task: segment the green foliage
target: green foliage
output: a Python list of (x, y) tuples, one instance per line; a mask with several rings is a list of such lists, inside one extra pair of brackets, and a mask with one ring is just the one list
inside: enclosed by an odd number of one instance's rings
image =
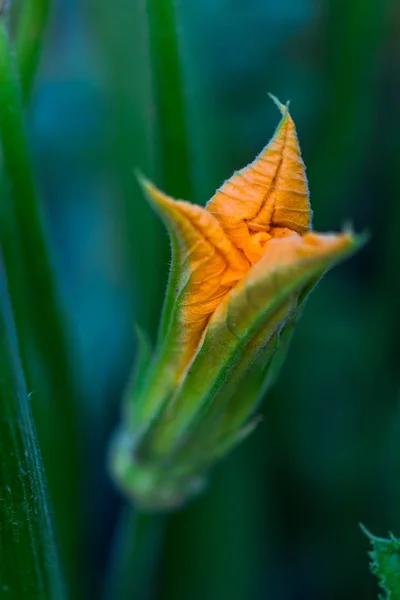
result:
[[(0, 18), (0, 140), (2, 152), (0, 226), (0, 243), (21, 352), (22, 361), (30, 390), (35, 390), (34, 414), (48, 477), (50, 493), (63, 557), (66, 562), (66, 571), (76, 587), (76, 572), (80, 545), (77, 540), (80, 528), (78, 516), (77, 491), (80, 481), (77, 450), (79, 437), (77, 428), (74, 381), (69, 354), (66, 329), (53, 268), (53, 260), (49, 246), (26, 137), (21, 89), (15, 53), (4, 17)], [(22, 54), (23, 34), (29, 37), (25, 47), (37, 53), (35, 41), (43, 34), (41, 27), (33, 33), (27, 25), (20, 32), (19, 44)], [(30, 62), (23, 94), (27, 100), (32, 83), (34, 66)], [(35, 10), (42, 9), (39, 2)], [(27, 12), (32, 16), (33, 7)], [(20, 66), (25, 68), (24, 59)]]
[(29, 398), (22, 368), (16, 334), (8, 299), (3, 274), (0, 279), (0, 485), (0, 596), (12, 600), (62, 600), (66, 599), (53, 528), (52, 515), (47, 496), (47, 489), (39, 447), (35, 431)]
[[(58, 526), (57, 536), (70, 547), (68, 562), (81, 561), (88, 599), (100, 597), (106, 555), (117, 506), (103, 464), (107, 439), (114, 426), (136, 348), (132, 323), (138, 321), (154, 343), (169, 264), (167, 237), (142, 196), (133, 172), (138, 168), (170, 194), (203, 203), (227, 175), (250, 160), (266, 142), (272, 119), (266, 99), (268, 89), (292, 103), (304, 153), (318, 229), (340, 228), (350, 217), (358, 230), (371, 230), (371, 242), (358, 258), (327, 279), (311, 297), (280, 377), (264, 407), (262, 427), (214, 472), (208, 492), (169, 521), (159, 577), (143, 582), (143, 563), (130, 569), (135, 560), (146, 555), (135, 541), (135, 517), (121, 519), (122, 555), (127, 542), (124, 595), (136, 578), (135, 598), (152, 586), (153, 597), (161, 600), (283, 599), (303, 595), (309, 600), (375, 599), (375, 580), (369, 576), (363, 538), (354, 526), (360, 519), (383, 531), (399, 531), (399, 432), (388, 449), (387, 438), (398, 412), (400, 323), (399, 306), (400, 156), (398, 106), (399, 6), (395, 0), (344, 0), (264, 2), (178, 2), (122, 0), (83, 0), (79, 2), (36, 0), (9, 1), (17, 70), (21, 71), (20, 104), (31, 104), (23, 119), (35, 165), (35, 203), (44, 200), (57, 251), (46, 242), (46, 258), (36, 251), (37, 220), (31, 216), (26, 188), (33, 178), (18, 167), (10, 179), (1, 151), (0, 208), (0, 244), (30, 401), (43, 453)], [(21, 484), (27, 485), (30, 514), (43, 504), (35, 482), (20, 479), (23, 472), (43, 472), (31, 454), (26, 463), (20, 449), (11, 461), (10, 445), (32, 431), (31, 424), (15, 429), (16, 418), (3, 420), (6, 348), (1, 349), (0, 499), (10, 499), (1, 482), (13, 477), (19, 528), (4, 519), (0, 503), (0, 583), (12, 581), (18, 599), (29, 577), (51, 581), (51, 572), (35, 570), (49, 560), (56, 579), (59, 571), (51, 535), (39, 526), (43, 518), (22, 519)], [(82, 395), (78, 404), (66, 346), (62, 349), (51, 298), (38, 274), (50, 264), (50, 284), (58, 296), (58, 279), (62, 280), (65, 303), (78, 334), (73, 343)], [(87, 467), (78, 505), (74, 419), (86, 438), (80, 461)], [(0, 121), (16, 120), (2, 71)], [(255, 399), (264, 377), (269, 355), (260, 358), (252, 375)], [(46, 50), (34, 96), (30, 96), (40, 49)], [(22, 218), (26, 219), (24, 228), (15, 216), (14, 194), (18, 191)], [(77, 544), (78, 512), (86, 518)], [(45, 35), (50, 3), (53, 7), (51, 25)], [(276, 352), (272, 371), (279, 371), (280, 358)], [(89, 550), (83, 562), (74, 549)], [(18, 562), (15, 532), (24, 563)], [(38, 539), (52, 552), (40, 552)], [(145, 367), (150, 355), (143, 352), (141, 364)], [(36, 543), (24, 544), (31, 533)], [(54, 579), (55, 598), (60, 588)]]
[(365, 527), (361, 526), (363, 532), (369, 539), (372, 545), (372, 550), (369, 554), (372, 560), (370, 565), (372, 573), (378, 578), (380, 587), (384, 590), (385, 596), (379, 596), (380, 600), (400, 600), (400, 541), (392, 533), (388, 539), (377, 537), (370, 533)]

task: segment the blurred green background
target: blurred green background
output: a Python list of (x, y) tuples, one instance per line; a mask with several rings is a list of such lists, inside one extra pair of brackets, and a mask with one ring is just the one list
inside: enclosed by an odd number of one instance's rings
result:
[(357, 525), (361, 521), (376, 534), (400, 533), (399, 351), (400, 261), (400, 3), (395, 0), (211, 0), (176, 3), (178, 47), (172, 47), (168, 35), (170, 17), (159, 0), (59, 0), (54, 5), (28, 118), (30, 142), (70, 327), (71, 348), (78, 375), (85, 483), (80, 498), (87, 598), (98, 597), (121, 500), (109, 480), (105, 467), (109, 437), (118, 422), (121, 397), (135, 359), (134, 321), (138, 322), (155, 337), (170, 259), (167, 236), (140, 193), (133, 172), (138, 167), (172, 195), (203, 203), (234, 169), (249, 163), (270, 138), (280, 116), (266, 94), (272, 91), (282, 101), (290, 100), (308, 173), (316, 230), (337, 230), (350, 221), (357, 231), (369, 230), (372, 240), (359, 254), (327, 276), (309, 300), (279, 382), (263, 406), (264, 420), (252, 438), (213, 472), (207, 493), (168, 521), (159, 569), (151, 587), (154, 600), (204, 599), (343, 600), (377, 598), (376, 584), (368, 569), (368, 543)]

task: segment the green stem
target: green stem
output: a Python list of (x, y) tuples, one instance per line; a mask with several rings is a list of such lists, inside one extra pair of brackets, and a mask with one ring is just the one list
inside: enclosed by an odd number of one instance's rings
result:
[(15, 45), (18, 65), (21, 76), (21, 85), (22, 95), (24, 103), (28, 102), (32, 89), (37, 68), (44, 35), (49, 16), (51, 3), (50, 0), (25, 0), (19, 12), (18, 19)]
[(68, 352), (63, 317), (53, 275), (53, 267), (47, 245), (40, 204), (36, 192), (24, 127), (22, 102), (15, 57), (11, 47), (4, 19), (0, 17), (0, 138), (3, 168), (1, 175), (0, 241), (21, 350), (22, 359), (29, 389), (34, 391), (33, 409), (43, 454), (61, 547), (70, 572), (75, 572), (79, 561), (77, 555), (79, 523), (77, 514), (78, 508), (77, 487), (79, 479), (78, 470), (76, 411), (72, 372)]
[(1, 277), (0, 284), (0, 483), (0, 595), (11, 599), (26, 600), (37, 598), (44, 600), (61, 600), (66, 599), (55, 542), (42, 463), (34, 428), (26, 387), (18, 350), (17, 340), (3, 277)]
[[(142, 2), (119, 0), (117, 9), (107, 0), (85, 0), (90, 9), (90, 23), (93, 23), (94, 37), (98, 39), (99, 52), (103, 55), (102, 65), (106, 68), (111, 92), (109, 100), (113, 126), (110, 130), (108, 165), (114, 165), (120, 186), (121, 209), (125, 215), (127, 254), (128, 261), (132, 261), (132, 295), (137, 303), (136, 319), (154, 341), (166, 273), (165, 256), (168, 252), (166, 235), (152, 210), (148, 205), (133, 173), (134, 166), (169, 194), (189, 200), (194, 196), (190, 141), (188, 132), (193, 133), (193, 127), (187, 107), (188, 101), (184, 81), (181, 46), (183, 41), (178, 34), (177, 3), (173, 0), (146, 0)], [(121, 14), (124, 20), (124, 27), (121, 27)]]
[(192, 199), (193, 190), (190, 140), (188, 122), (187, 101), (185, 97), (186, 90), (181, 47), (182, 41), (179, 35), (179, 17), (177, 4), (175, 0), (147, 0), (147, 11), (149, 38), (149, 47), (151, 59), (156, 108), (157, 112), (157, 131), (156, 140), (161, 166), (161, 181), (159, 182), (169, 194), (188, 200)]
[(131, 506), (126, 505), (122, 510), (115, 534), (115, 538), (106, 588), (105, 600), (147, 600), (154, 585), (154, 574), (158, 565), (159, 553), (163, 536), (165, 517), (161, 515), (147, 514), (135, 511)]

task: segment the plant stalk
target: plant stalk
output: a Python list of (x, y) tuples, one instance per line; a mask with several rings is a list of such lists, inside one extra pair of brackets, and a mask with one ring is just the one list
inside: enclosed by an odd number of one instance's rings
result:
[(127, 504), (122, 511), (117, 524), (108, 577), (105, 588), (106, 592), (104, 600), (147, 600), (150, 596), (155, 587), (155, 575), (158, 565), (164, 530), (165, 515), (141, 513)]

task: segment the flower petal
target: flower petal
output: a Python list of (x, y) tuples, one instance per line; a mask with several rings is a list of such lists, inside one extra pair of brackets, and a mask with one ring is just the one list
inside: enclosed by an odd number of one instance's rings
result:
[(254, 264), (263, 254), (265, 245), (273, 235), (273, 228), (287, 228), (302, 235), (311, 228), (311, 213), (306, 175), (294, 124), (287, 107), (281, 104), (274, 98), (283, 116), (274, 136), (270, 142), (255, 160), (248, 166), (234, 174), (216, 193), (206, 206), (206, 210), (215, 216), (233, 244), (244, 252), (248, 259)]
[(171, 348), (176, 350), (176, 380), (178, 380), (196, 349), (210, 316), (224, 297), (250, 267), (248, 260), (229, 240), (217, 220), (201, 207), (184, 201), (175, 200), (162, 192), (147, 180), (141, 178), (141, 182), (149, 199), (164, 221), (173, 241), (173, 263), (176, 263), (176, 276), (169, 294), (173, 294), (170, 300), (173, 307), (169, 318), (171, 322), (166, 329), (170, 331), (169, 344)]

